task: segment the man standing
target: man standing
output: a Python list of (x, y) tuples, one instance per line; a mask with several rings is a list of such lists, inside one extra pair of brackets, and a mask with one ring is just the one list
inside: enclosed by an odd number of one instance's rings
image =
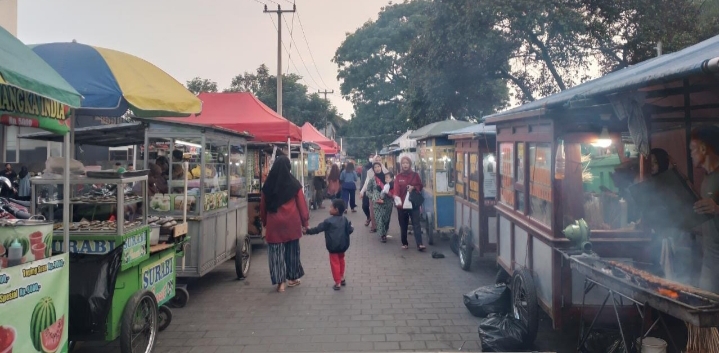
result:
[(703, 225), (702, 233), (703, 239), (703, 254), (702, 267), (698, 287), (719, 294), (719, 236), (719, 199), (719, 126), (706, 126), (694, 130), (691, 135), (690, 148), (693, 167), (703, 169), (706, 173), (701, 185), (700, 200), (695, 203), (694, 208), (695, 213), (713, 215), (713, 219)]

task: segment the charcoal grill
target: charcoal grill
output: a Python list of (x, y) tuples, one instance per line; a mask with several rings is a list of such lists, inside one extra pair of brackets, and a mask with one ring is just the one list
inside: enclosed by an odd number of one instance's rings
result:
[[(616, 307), (625, 299), (635, 304), (642, 319), (648, 314), (648, 310), (653, 309), (660, 313), (648, 330), (644, 331), (644, 320), (642, 320), (641, 338), (645, 338), (659, 323), (669, 334), (671, 346), (677, 348), (663, 319), (661, 313), (675, 317), (697, 327), (719, 327), (719, 295), (697, 290), (693, 292), (689, 286), (685, 291), (670, 287), (672, 295), (658, 291), (663, 287), (635, 274), (630, 273), (594, 255), (571, 255), (562, 253), (569, 260), (571, 268), (586, 276), (584, 288), (584, 296), (597, 286), (607, 289), (608, 293), (601, 307), (589, 327), (588, 331), (584, 332), (580, 340), (579, 347), (581, 347), (593, 328), (599, 316), (610, 298), (614, 310), (621, 335), (625, 347), (629, 347), (627, 339)], [(585, 305), (583, 297), (582, 307)]]

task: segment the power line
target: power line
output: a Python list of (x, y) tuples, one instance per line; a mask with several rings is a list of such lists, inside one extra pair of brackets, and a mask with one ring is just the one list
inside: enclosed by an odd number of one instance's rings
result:
[[(294, 23), (296, 11), (294, 11), (292, 17), (292, 27), (290, 30), (290, 36), (292, 39), (294, 27)], [(290, 51), (288, 51), (288, 59), (291, 59), (291, 52), (292, 44), (294, 41), (290, 43), (289, 47)], [(289, 61), (287, 67), (286, 71), (289, 72)]]
[[(295, 63), (290, 57), (289, 60), (292, 65), (298, 73), (300, 72)], [(305, 83), (305, 85), (314, 90), (318, 90), (318, 88), (307, 83)], [(274, 18), (270, 15), (271, 20), (276, 30), (278, 30), (277, 26), (274, 21)], [(282, 45), (287, 51), (287, 47), (284, 42), (285, 41), (282, 41)]]
[(263, 2), (259, 0), (252, 0), (258, 3), (266, 6), (266, 3)]
[[(321, 86), (314, 78), (311, 72), (307, 66), (299, 50), (298, 51), (298, 55), (310, 78), (316, 85)], [(298, 47), (292, 35), (291, 34), (291, 39), (292, 43), (295, 43), (295, 46)], [(286, 20), (286, 17), (284, 20), (286, 25), (289, 30), (289, 25)], [(325, 87), (327, 87), (326, 84)]]
[(325, 87), (329, 87), (328, 86), (323, 80), (322, 76), (319, 72), (318, 67), (315, 60), (310, 47), (301, 19), (299, 12), (297, 14), (298, 21), (300, 25), (301, 30), (310, 54), (312, 60), (318, 75)]

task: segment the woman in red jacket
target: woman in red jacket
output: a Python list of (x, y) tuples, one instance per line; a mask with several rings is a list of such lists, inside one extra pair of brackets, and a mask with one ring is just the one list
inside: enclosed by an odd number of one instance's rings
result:
[[(415, 192), (421, 193), (423, 185), (419, 174), (415, 172), (411, 169), (412, 163), (411, 159), (407, 156), (403, 156), (400, 163), (401, 171), (394, 179), (394, 192), (403, 202), (408, 193)], [(403, 249), (408, 249), (407, 235), (409, 219), (411, 218), (417, 247), (419, 251), (423, 251), (427, 248), (423, 245), (422, 238), (422, 231), (420, 223), (420, 212), (419, 207), (422, 205), (413, 205), (413, 209), (405, 210), (402, 206), (398, 206), (398, 218), (401, 230), (401, 240)]]
[(286, 280), (287, 286), (292, 287), (300, 284), (300, 278), (305, 274), (300, 260), (300, 240), (303, 227), (308, 227), (309, 213), (301, 184), (291, 173), (291, 166), (289, 158), (285, 156), (278, 156), (274, 163), (263, 186), (260, 205), (260, 215), (263, 226), (266, 230), (266, 240), (268, 244), (268, 255), (270, 272), (272, 283), (277, 286), (277, 292), (284, 292)]

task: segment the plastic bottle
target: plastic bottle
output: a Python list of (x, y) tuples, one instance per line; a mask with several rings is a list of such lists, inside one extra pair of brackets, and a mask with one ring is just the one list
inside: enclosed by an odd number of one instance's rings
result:
[(555, 161), (555, 180), (563, 180), (565, 176), (565, 171), (566, 165), (564, 147), (563, 140), (559, 146), (558, 145)]
[(8, 267), (16, 266), (22, 264), (22, 260), (23, 250), (22, 245), (15, 239), (8, 250)]

